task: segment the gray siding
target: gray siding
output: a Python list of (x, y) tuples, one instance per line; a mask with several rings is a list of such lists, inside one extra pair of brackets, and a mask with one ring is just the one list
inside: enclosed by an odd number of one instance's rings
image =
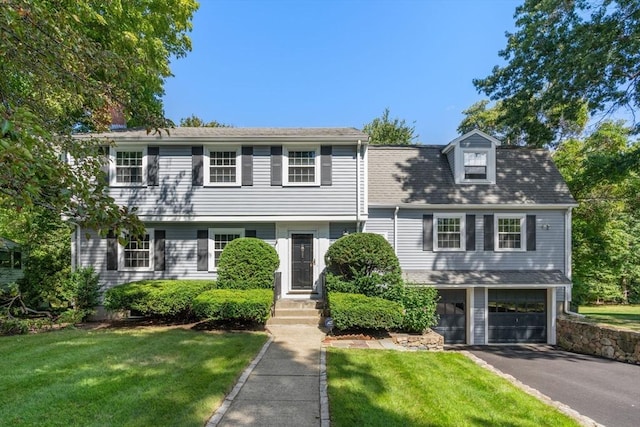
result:
[(329, 233), (330, 242), (333, 243), (344, 235), (347, 234), (351, 234), (357, 232), (357, 227), (355, 223), (347, 222), (338, 222), (334, 223), (330, 223), (329, 226), (330, 230)]
[(556, 298), (557, 302), (564, 302), (564, 301), (566, 297), (565, 287), (560, 287), (556, 288)]
[[(23, 269), (4, 268), (0, 268), (0, 284), (6, 284), (13, 283), (17, 280), (23, 277)], [(23, 262), (25, 261), (23, 258)]]
[(473, 317), (473, 330), (474, 344), (485, 344), (485, 327), (487, 312), (485, 297), (485, 288), (473, 288), (473, 310), (471, 314)]
[[(476, 240), (476, 250), (461, 252), (442, 252), (422, 251), (422, 215), (432, 211), (400, 209), (398, 221), (398, 245), (397, 252), (402, 269), (423, 270), (557, 270), (564, 271), (565, 252), (564, 243), (564, 211), (510, 211), (510, 213), (520, 213), (536, 215), (536, 251), (508, 252), (484, 251), (484, 230), (483, 215), (494, 213), (489, 211), (463, 211), (465, 214), (475, 214)], [(386, 231), (391, 235), (393, 231), (393, 216), (388, 217), (390, 210), (371, 209), (367, 230), (374, 228), (378, 231)], [(549, 229), (545, 229), (548, 223)]]
[[(138, 215), (215, 215), (219, 216), (240, 215), (355, 215), (356, 205), (356, 146), (334, 146), (332, 161), (332, 186), (307, 187), (271, 186), (270, 173), (270, 146), (254, 146), (253, 165), (253, 185), (242, 187), (204, 187), (192, 185), (192, 169), (191, 146), (161, 146), (158, 163), (159, 186), (155, 187), (124, 188), (112, 187), (110, 193), (117, 203), (128, 206), (138, 206)], [(361, 189), (364, 190), (364, 182), (361, 178)], [(360, 198), (364, 204), (364, 195)], [(360, 174), (364, 175), (362, 166)]]
[(90, 239), (82, 238), (81, 249), (81, 266), (86, 267), (92, 266), (99, 273), (101, 284), (107, 288), (120, 284), (138, 280), (170, 278), (175, 279), (214, 279), (217, 274), (206, 271), (197, 271), (197, 230), (212, 228), (245, 228), (245, 230), (256, 230), (257, 237), (264, 240), (271, 245), (275, 245), (275, 224), (269, 223), (240, 224), (220, 223), (175, 224), (147, 223), (147, 227), (166, 231), (165, 250), (165, 271), (106, 271), (107, 240), (99, 237), (93, 232)]
[(470, 135), (470, 136), (459, 142), (460, 147), (465, 148), (490, 148), (492, 144), (489, 140), (479, 135)]
[(369, 216), (365, 226), (365, 231), (367, 232), (384, 234), (386, 233), (389, 243), (393, 246), (394, 242), (394, 230), (393, 225), (394, 213), (394, 209), (369, 209)]
[(455, 177), (456, 170), (455, 165), (455, 149), (453, 149), (446, 153), (448, 163), (453, 177)]

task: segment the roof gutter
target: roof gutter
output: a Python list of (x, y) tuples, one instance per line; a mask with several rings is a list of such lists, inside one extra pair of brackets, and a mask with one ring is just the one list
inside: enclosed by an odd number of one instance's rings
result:
[(409, 203), (370, 203), (369, 208), (382, 208), (393, 209), (398, 206), (404, 209), (417, 209), (421, 210), (428, 209), (454, 211), (462, 211), (470, 209), (499, 210), (527, 209), (538, 210), (548, 210), (567, 209), (577, 207), (577, 203), (540, 204), (534, 203), (521, 203), (499, 204), (455, 204), (453, 202), (449, 204), (433, 204), (425, 203), (421, 204)]

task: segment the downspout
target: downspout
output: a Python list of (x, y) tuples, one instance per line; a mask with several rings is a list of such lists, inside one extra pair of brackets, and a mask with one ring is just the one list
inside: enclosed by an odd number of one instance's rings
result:
[(360, 206), (361, 202), (360, 179), (360, 168), (361, 170), (360, 161), (360, 155), (362, 142), (359, 139), (357, 143), (356, 162), (356, 204), (357, 202), (356, 210), (356, 231), (359, 232), (360, 230)]
[[(572, 207), (568, 207), (565, 213), (565, 274), (571, 281), (572, 275)], [(567, 314), (580, 317), (585, 317), (584, 315), (570, 311), (569, 299), (571, 296), (571, 286), (566, 286), (565, 289), (564, 308), (564, 312)]]
[(398, 240), (397, 235), (398, 235), (397, 231), (398, 227), (397, 225), (398, 219), (399, 206), (396, 206), (394, 212), (393, 233), (394, 233), (393, 242), (394, 251), (397, 257), (398, 254), (397, 245)]

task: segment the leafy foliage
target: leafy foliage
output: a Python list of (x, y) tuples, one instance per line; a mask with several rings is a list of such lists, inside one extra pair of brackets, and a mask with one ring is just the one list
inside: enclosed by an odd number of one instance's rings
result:
[(94, 308), (100, 304), (100, 298), (101, 294), (99, 280), (99, 276), (92, 267), (78, 269), (70, 274), (63, 287), (62, 296), (70, 303), (73, 313), (68, 313), (67, 316), (75, 315), (74, 323), (84, 320), (88, 315), (96, 313)]
[(189, 318), (192, 314), (192, 302), (202, 292), (215, 288), (215, 282), (210, 280), (145, 280), (121, 285), (108, 289), (105, 293), (104, 306), (109, 310), (115, 311), (122, 310), (134, 310), (151, 317), (164, 317)]
[(640, 283), (640, 201), (637, 196), (640, 192), (640, 176), (637, 170), (624, 168), (613, 173), (613, 165), (625, 158), (639, 148), (629, 140), (630, 130), (621, 123), (604, 122), (593, 134), (584, 140), (567, 140), (554, 154), (554, 160), (562, 173), (579, 205), (573, 212), (573, 265), (574, 299), (579, 303), (606, 302), (634, 302)]
[[(638, 59), (640, 55), (640, 4), (635, 0), (606, 0), (599, 2), (584, 0), (569, 1), (559, 0), (527, 0), (515, 10), (517, 32), (508, 35), (507, 47), (498, 54), (508, 62), (504, 67), (496, 66), (488, 77), (474, 80), (474, 85), (493, 100), (501, 100), (506, 115), (504, 121), (508, 126), (524, 131), (528, 145), (541, 146), (552, 143), (562, 133), (565, 122), (582, 123), (585, 108), (591, 114), (612, 112), (622, 107), (637, 111), (640, 107), (640, 75), (638, 71)], [(640, 124), (634, 129), (640, 132)]]
[(390, 110), (386, 107), (381, 117), (373, 119), (370, 123), (364, 125), (363, 132), (369, 134), (370, 138), (370, 144), (379, 145), (409, 145), (419, 136), (415, 134), (415, 126), (408, 125), (405, 120), (401, 120), (397, 118), (389, 119)]
[(213, 289), (205, 292), (197, 296), (194, 301), (194, 311), (201, 319), (216, 320), (254, 322), (265, 324), (269, 316), (271, 307), (273, 300), (273, 290), (269, 289)]
[(269, 289), (273, 287), (274, 273), (279, 265), (279, 259), (276, 251), (271, 245), (257, 238), (239, 238), (228, 243), (223, 250), (218, 263), (218, 287), (230, 289)]
[[(192, 46), (186, 34), (191, 28), (191, 18), (198, 5), (192, 0), (147, 0), (136, 2), (54, 1), (4, 0), (0, 9), (1, 51), (0, 78), (0, 207), (18, 212), (25, 208), (37, 207), (66, 218), (69, 222), (100, 230), (112, 229), (140, 234), (143, 226), (129, 210), (118, 207), (108, 195), (100, 176), (100, 161), (96, 140), (70, 138), (73, 130), (102, 130), (109, 124), (112, 109), (122, 109), (131, 125), (147, 125), (149, 129), (164, 126), (161, 101), (164, 79), (170, 76), (169, 59), (183, 57)], [(67, 154), (76, 161), (67, 163)]]
[(438, 318), (436, 311), (438, 296), (437, 290), (433, 287), (427, 287), (405, 286), (402, 304), (404, 308), (404, 312), (402, 328), (407, 331), (411, 332), (422, 333), (427, 329), (437, 324)]
[(206, 122), (199, 117), (193, 114), (186, 118), (180, 119), (179, 126), (182, 127), (220, 127), (224, 128), (233, 127), (233, 126), (213, 120), (209, 122)]
[(342, 330), (347, 330), (355, 328), (374, 329), (393, 329), (399, 327), (403, 324), (403, 308), (400, 303), (376, 297), (370, 297), (360, 294), (329, 292), (329, 301), (332, 319), (336, 328)]
[(333, 243), (326, 252), (325, 257), (327, 268), (327, 285), (329, 291), (348, 290), (369, 296), (376, 296), (397, 301), (401, 300), (403, 285), (399, 261), (391, 246), (382, 235), (370, 233), (355, 233), (342, 237)]

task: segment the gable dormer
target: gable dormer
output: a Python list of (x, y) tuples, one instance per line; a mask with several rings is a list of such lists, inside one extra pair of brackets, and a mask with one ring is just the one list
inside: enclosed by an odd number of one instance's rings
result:
[(456, 184), (496, 184), (496, 147), (500, 145), (500, 141), (479, 130), (476, 129), (455, 139), (442, 149), (442, 153), (446, 155), (450, 167)]

